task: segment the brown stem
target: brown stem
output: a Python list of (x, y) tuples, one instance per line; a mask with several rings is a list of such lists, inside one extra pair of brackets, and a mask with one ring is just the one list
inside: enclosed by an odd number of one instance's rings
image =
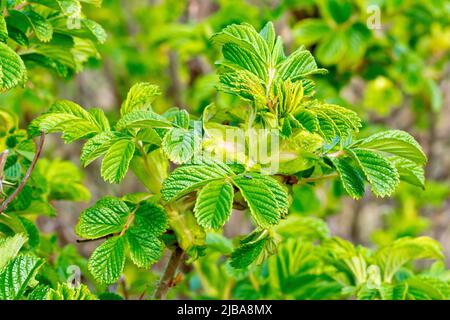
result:
[(42, 151), (45, 139), (45, 135), (44, 131), (41, 131), (41, 134), (40, 139), (37, 145), (37, 149), (35, 153), (34, 157), (27, 171), (26, 172), (24, 177), (15, 191), (1, 204), (0, 209), (0, 213), (2, 213), (6, 210), (8, 206), (18, 195), (22, 190), (26, 184), (30, 177), (36, 165), (38, 159)]
[(184, 253), (182, 249), (177, 245), (173, 251), (170, 258), (165, 270), (158, 284), (154, 294), (154, 299), (161, 300), (165, 299), (167, 294), (169, 290), (173, 285), (173, 281), (175, 277), (176, 272), (182, 260)]
[(107, 239), (115, 235), (116, 234), (109, 234), (98, 238), (92, 239), (77, 239), (76, 242), (79, 243), (83, 243), (96, 241), (104, 239)]

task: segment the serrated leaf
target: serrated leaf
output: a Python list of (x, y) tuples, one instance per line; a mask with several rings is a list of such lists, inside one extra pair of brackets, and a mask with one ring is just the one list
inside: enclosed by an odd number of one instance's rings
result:
[(425, 175), (423, 167), (407, 159), (395, 156), (389, 157), (389, 161), (395, 166), (399, 174), (401, 180), (421, 188), (425, 188)]
[(182, 164), (188, 162), (194, 155), (194, 154), (198, 153), (201, 147), (201, 137), (199, 133), (195, 130), (188, 130), (180, 128), (174, 128), (165, 134), (162, 143), (162, 147), (168, 158), (173, 162), (178, 164)]
[(266, 237), (262, 239), (258, 240), (248, 243), (242, 245), (233, 251), (231, 256), (230, 265), (234, 268), (238, 269), (242, 269), (246, 268), (252, 264), (256, 260), (263, 250), (267, 241)]
[(382, 270), (384, 279), (385, 281), (390, 282), (397, 271), (408, 262), (420, 259), (443, 259), (444, 257), (441, 245), (436, 241), (428, 237), (410, 238), (406, 237), (396, 240), (391, 244), (378, 249), (375, 254), (374, 258), (380, 266)]
[(7, 24), (3, 15), (0, 18), (0, 41), (2, 42), (6, 42), (8, 39), (8, 35)]
[(205, 228), (214, 229), (220, 229), (229, 218), (231, 213), (234, 193), (232, 185), (227, 181), (218, 180), (210, 182), (204, 187), (201, 190), (198, 194), (194, 210), (195, 217), (200, 225)]
[(247, 178), (246, 175), (238, 175), (233, 177), (233, 181), (241, 192), (249, 207), (252, 216), (257, 225), (262, 228), (266, 228), (276, 224), (279, 222), (281, 215), (282, 209), (278, 207), (278, 202), (270, 186), (258, 179)]
[(426, 156), (421, 147), (413, 137), (406, 132), (398, 130), (390, 130), (374, 134), (362, 140), (355, 142), (355, 145), (359, 148), (370, 149), (398, 156), (412, 161), (420, 165), (424, 165), (427, 160)]
[(220, 180), (231, 174), (230, 169), (225, 166), (227, 165), (216, 163), (211, 164), (189, 165), (180, 167), (174, 170), (163, 183), (161, 194), (166, 201), (170, 201), (181, 196), (191, 192), (200, 187), (214, 180)]
[(72, 287), (65, 283), (58, 283), (57, 289), (49, 291), (46, 298), (49, 300), (71, 300), (69, 301), (78, 300), (97, 300), (94, 294), (92, 294), (87, 286), (82, 284), (77, 287)]
[(67, 100), (61, 100), (54, 103), (47, 112), (32, 121), (29, 128), (30, 132), (35, 136), (40, 130), (44, 130), (46, 133), (59, 132), (63, 132), (63, 137), (67, 143), (75, 140), (83, 138), (92, 134), (100, 132), (102, 128), (99, 128), (95, 119), (90, 113), (75, 103)]
[(127, 219), (127, 217), (130, 211), (126, 204), (122, 201), (113, 197), (106, 197), (98, 201), (97, 201), (95, 205), (83, 211), (76, 226), (76, 233), (83, 238), (93, 239), (122, 231), (122, 229)]
[(353, 167), (351, 163), (344, 159), (337, 158), (331, 159), (336, 168), (337, 172), (338, 172), (341, 179), (343, 185), (348, 194), (354, 198), (357, 199), (361, 198), (364, 194), (364, 181), (361, 175), (360, 171)]
[(242, 68), (252, 73), (262, 80), (267, 80), (267, 67), (260, 57), (248, 50), (232, 43), (228, 43), (223, 46), (222, 51), (225, 60), (220, 62), (220, 65), (233, 69), (238, 69)]
[(53, 28), (51, 24), (46, 19), (36, 12), (31, 10), (24, 13), (27, 16), (31, 26), (37, 38), (41, 41), (46, 42), (50, 41), (53, 35)]
[(123, 271), (125, 263), (125, 238), (121, 236), (116, 236), (107, 240), (95, 249), (88, 261), (88, 269), (97, 281), (102, 284), (111, 284), (117, 281), (120, 277)]
[(270, 58), (270, 53), (269, 48), (266, 42), (260, 34), (255, 30), (253, 26), (244, 23), (239, 25), (234, 24), (226, 27), (220, 32), (216, 34), (212, 37), (212, 41), (217, 44), (221, 45), (228, 44), (234, 44), (247, 50), (254, 53), (261, 58), (262, 61), (268, 62)]
[(131, 140), (125, 139), (121, 139), (113, 144), (109, 149), (102, 161), (101, 170), (101, 174), (104, 180), (108, 182), (115, 183), (119, 183), (125, 176), (128, 170), (130, 162), (134, 154), (135, 148), (135, 142)]
[(110, 126), (109, 121), (106, 116), (103, 110), (99, 108), (91, 108), (90, 110), (89, 108), (89, 113), (93, 116), (96, 123), (100, 130), (105, 131), (109, 131), (111, 130)]
[(9, 261), (9, 262), (0, 272), (0, 300), (12, 300), (21, 299), (25, 291), (33, 280), (40, 267), (44, 264), (44, 260), (30, 255), (20, 255)]
[(107, 152), (111, 147), (119, 138), (116, 133), (110, 132), (102, 132), (87, 141), (83, 146), (81, 154), (80, 159), (82, 163), (85, 167), (93, 161)]
[(372, 187), (372, 191), (375, 195), (383, 197), (393, 193), (399, 182), (399, 175), (394, 165), (389, 162), (389, 161), (373, 151), (362, 149), (345, 149), (352, 157), (360, 168), (364, 173), (366, 178)]
[(19, 233), (11, 237), (0, 239), (0, 270), (13, 258), (15, 257), (27, 240), (27, 237), (23, 234)]
[(117, 122), (116, 127), (117, 130), (122, 130), (128, 128), (171, 128), (172, 124), (166, 119), (162, 116), (152, 111), (136, 110), (126, 114)]
[(26, 79), (26, 69), (24, 64), (21, 58), (7, 45), (3, 43), (0, 43), (0, 91), (8, 90), (16, 86), (20, 85), (24, 83)]
[(126, 240), (127, 238), (131, 258), (134, 264), (141, 268), (147, 269), (161, 258), (163, 251), (164, 246), (161, 240), (156, 237), (150, 232), (144, 228), (136, 227), (132, 227), (126, 231)]
[(327, 72), (325, 69), (318, 69), (314, 58), (310, 52), (301, 47), (295, 51), (277, 67), (279, 74), (281, 79), (285, 80), (289, 79), (294, 82), (301, 79), (311, 75), (318, 74), (323, 74)]
[(142, 110), (151, 111), (152, 109), (151, 104), (157, 96), (161, 95), (161, 92), (158, 86), (147, 83), (138, 83), (132, 86), (127, 95), (126, 99), (123, 103), (121, 109), (121, 116), (133, 111)]
[(154, 237), (160, 236), (167, 230), (168, 226), (168, 219), (167, 214), (163, 207), (156, 205), (152, 203), (144, 203), (139, 206), (135, 213), (135, 221), (137, 226), (144, 229)]

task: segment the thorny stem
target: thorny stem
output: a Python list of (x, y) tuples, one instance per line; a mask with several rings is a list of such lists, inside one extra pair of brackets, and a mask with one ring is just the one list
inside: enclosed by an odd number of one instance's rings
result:
[(27, 171), (26, 172), (24, 177), (15, 191), (1, 204), (0, 209), (0, 213), (2, 213), (6, 210), (8, 206), (18, 195), (22, 190), (26, 184), (30, 177), (36, 165), (38, 159), (42, 151), (45, 139), (45, 132), (41, 130), (41, 134), (34, 157)]
[(162, 300), (166, 298), (168, 292), (171, 287), (177, 270), (182, 260), (184, 253), (182, 249), (177, 245), (173, 251), (164, 272), (158, 284), (154, 294), (154, 298), (158, 300)]

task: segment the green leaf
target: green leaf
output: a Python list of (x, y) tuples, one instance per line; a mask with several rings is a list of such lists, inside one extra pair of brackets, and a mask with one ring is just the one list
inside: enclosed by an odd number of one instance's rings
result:
[(93, 239), (119, 232), (121, 231), (127, 219), (127, 217), (130, 211), (126, 204), (122, 201), (113, 197), (106, 197), (98, 201), (97, 201), (95, 205), (83, 211), (76, 226), (76, 233), (83, 238)]
[(345, 34), (341, 32), (337, 31), (332, 33), (327, 34), (319, 43), (315, 52), (317, 58), (322, 64), (327, 65), (331, 65), (338, 64), (343, 58), (345, 54), (346, 50), (346, 43)]
[(390, 130), (374, 134), (362, 140), (360, 140), (354, 143), (358, 148), (370, 149), (398, 156), (412, 161), (420, 165), (424, 165), (427, 160), (426, 156), (421, 147), (413, 137), (406, 132), (398, 130)]
[(244, 175), (233, 176), (233, 181), (238, 188), (240, 190), (250, 209), (251, 214), (256, 224), (262, 228), (266, 228), (278, 223), (284, 209), (280, 208), (276, 197), (272, 190), (271, 186), (267, 184), (259, 179), (254, 179), (250, 176)]
[(335, 166), (338, 173), (341, 179), (343, 185), (348, 194), (355, 199), (361, 198), (364, 194), (364, 180), (361, 172), (354, 167), (347, 160), (338, 158), (331, 159), (331, 160)]
[(249, 24), (244, 23), (239, 25), (234, 24), (226, 27), (220, 32), (216, 34), (212, 37), (212, 41), (217, 44), (221, 45), (228, 44), (233, 44), (245, 49), (253, 53), (259, 57), (263, 61), (268, 62), (270, 58), (270, 51), (268, 46), (266, 42), (262, 36)]
[(36, 36), (39, 40), (43, 42), (47, 42), (50, 41), (53, 35), (53, 28), (51, 24), (43, 17), (34, 11), (29, 11), (25, 12), (25, 13)]
[(414, 261), (420, 259), (437, 259), (442, 260), (444, 257), (441, 245), (436, 241), (428, 237), (409, 238), (402, 238), (395, 241), (391, 244), (378, 249), (374, 257), (375, 261), (379, 264), (382, 270), (385, 282), (390, 282), (395, 274), (402, 266), (411, 261)]
[(126, 114), (117, 122), (116, 127), (117, 130), (120, 130), (132, 128), (171, 128), (172, 124), (166, 119), (160, 115), (152, 111), (146, 110), (147, 111), (141, 110), (137, 110)]
[(115, 133), (111, 132), (102, 132), (87, 141), (83, 146), (81, 154), (80, 159), (82, 163), (85, 167), (93, 161), (107, 152), (116, 141), (121, 138)]
[(40, 130), (44, 130), (46, 133), (59, 132), (63, 132), (63, 137), (66, 142), (71, 142), (102, 131), (99, 127), (94, 116), (75, 103), (67, 100), (61, 100), (54, 103), (47, 112), (32, 121), (29, 128), (30, 132), (35, 136)]
[(90, 292), (88, 287), (82, 284), (77, 287), (72, 287), (66, 283), (58, 283), (58, 287), (54, 290), (50, 290), (47, 296), (47, 300), (71, 300), (69, 301), (78, 300), (97, 300), (97, 298)]
[(116, 236), (107, 240), (95, 249), (88, 261), (88, 268), (90, 272), (99, 283), (104, 284), (111, 284), (117, 281), (120, 277), (123, 271), (125, 263), (125, 238), (121, 236)]
[(123, 103), (121, 109), (121, 114), (122, 116), (130, 112), (139, 110), (150, 111), (152, 110), (151, 104), (157, 96), (161, 95), (161, 92), (158, 86), (149, 83), (143, 82), (145, 83), (138, 83), (132, 86), (127, 95), (126, 99)]
[(26, 69), (24, 64), (21, 58), (7, 45), (3, 43), (0, 43), (0, 91), (8, 90), (16, 86), (21, 85), (25, 82), (26, 78)]
[(200, 187), (214, 180), (219, 180), (224, 178), (232, 173), (226, 165), (218, 163), (210, 163), (212, 164), (189, 165), (183, 166), (175, 169), (163, 183), (161, 193), (165, 201), (169, 201), (191, 192)]
[(411, 184), (419, 187), (424, 188), (425, 184), (425, 176), (423, 167), (407, 159), (395, 156), (389, 157), (389, 161), (395, 166), (399, 174), (401, 180)]
[(307, 19), (303, 19), (294, 27), (293, 32), (295, 34), (295, 38), (302, 44), (306, 45), (310, 45), (315, 43), (323, 38), (323, 37), (330, 32), (330, 27), (326, 23), (326, 22), (321, 19), (315, 18), (311, 18)]
[(150, 232), (144, 228), (130, 227), (126, 233), (126, 237), (130, 251), (131, 260), (140, 268), (148, 269), (152, 264), (156, 262), (161, 258), (163, 251), (164, 246), (161, 240), (154, 236), (152, 232)]
[(9, 237), (4, 239), (0, 239), (0, 270), (13, 258), (17, 255), (20, 250), (27, 240), (26, 236), (20, 233), (13, 235), (13, 237)]
[(219, 78), (220, 80), (220, 85), (218, 89), (231, 94), (236, 95), (240, 97), (245, 100), (251, 101), (257, 106), (264, 106), (266, 103), (265, 89), (262, 83), (262, 80), (252, 73), (248, 71), (244, 70), (239, 71), (224, 73), (220, 74)]
[(110, 126), (109, 121), (106, 116), (103, 110), (99, 108), (91, 108), (90, 110), (89, 108), (89, 113), (93, 116), (97, 125), (101, 131), (109, 131), (111, 130)]
[(295, 51), (277, 67), (281, 79), (285, 80), (289, 79), (293, 81), (296, 81), (311, 75), (318, 74), (323, 74), (327, 72), (325, 69), (318, 69), (314, 58), (310, 52), (301, 47)]
[(135, 142), (131, 140), (125, 139), (121, 139), (116, 142), (111, 146), (103, 159), (101, 167), (101, 174), (104, 180), (108, 182), (114, 183), (118, 183), (124, 178), (126, 173), (127, 173), (130, 162), (134, 154), (135, 148)]
[(195, 217), (200, 225), (205, 228), (220, 229), (229, 218), (231, 213), (234, 193), (232, 184), (227, 181), (221, 181), (219, 180), (210, 182), (204, 187), (201, 190), (198, 194), (194, 210)]
[(266, 237), (262, 239), (258, 240), (248, 243), (246, 243), (234, 250), (231, 256), (230, 265), (234, 268), (238, 269), (242, 269), (246, 268), (252, 264), (256, 260), (257, 260), (263, 250), (267, 241)]
[(167, 214), (163, 207), (156, 205), (152, 203), (148, 202), (148, 203), (141, 204), (135, 213), (135, 221), (137, 226), (144, 229), (154, 237), (160, 236), (167, 230), (168, 226), (168, 221)]
[(8, 35), (7, 24), (3, 15), (0, 18), (0, 41), (2, 42), (6, 42), (8, 39)]
[(399, 175), (395, 167), (389, 161), (373, 151), (362, 149), (345, 149), (355, 161), (359, 167), (364, 173), (366, 178), (372, 187), (372, 191), (375, 195), (383, 197), (390, 195), (393, 193), (399, 182)]
[(201, 135), (195, 130), (188, 130), (180, 128), (175, 128), (166, 133), (163, 139), (162, 143), (162, 147), (168, 158), (173, 162), (178, 164), (182, 164), (188, 162), (194, 155), (200, 151), (201, 147)]
[(267, 67), (264, 61), (262, 61), (260, 57), (248, 50), (237, 45), (229, 43), (224, 45), (222, 50), (225, 60), (219, 63), (221, 65), (229, 68), (238, 70), (242, 68), (252, 73), (262, 80), (267, 80)]
[(9, 261), (9, 262), (0, 272), (0, 300), (14, 300), (21, 299), (28, 286), (32, 284), (34, 278), (40, 267), (44, 264), (44, 260), (30, 255), (20, 255)]

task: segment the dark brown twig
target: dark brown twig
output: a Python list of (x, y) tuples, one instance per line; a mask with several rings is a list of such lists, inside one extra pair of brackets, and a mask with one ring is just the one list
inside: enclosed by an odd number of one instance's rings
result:
[(26, 172), (24, 177), (15, 191), (1, 204), (0, 209), (0, 213), (2, 213), (6, 210), (8, 206), (18, 195), (22, 190), (26, 184), (30, 177), (36, 165), (37, 161), (41, 154), (45, 139), (45, 135), (44, 131), (41, 131), (41, 134), (34, 157), (27, 171)]

